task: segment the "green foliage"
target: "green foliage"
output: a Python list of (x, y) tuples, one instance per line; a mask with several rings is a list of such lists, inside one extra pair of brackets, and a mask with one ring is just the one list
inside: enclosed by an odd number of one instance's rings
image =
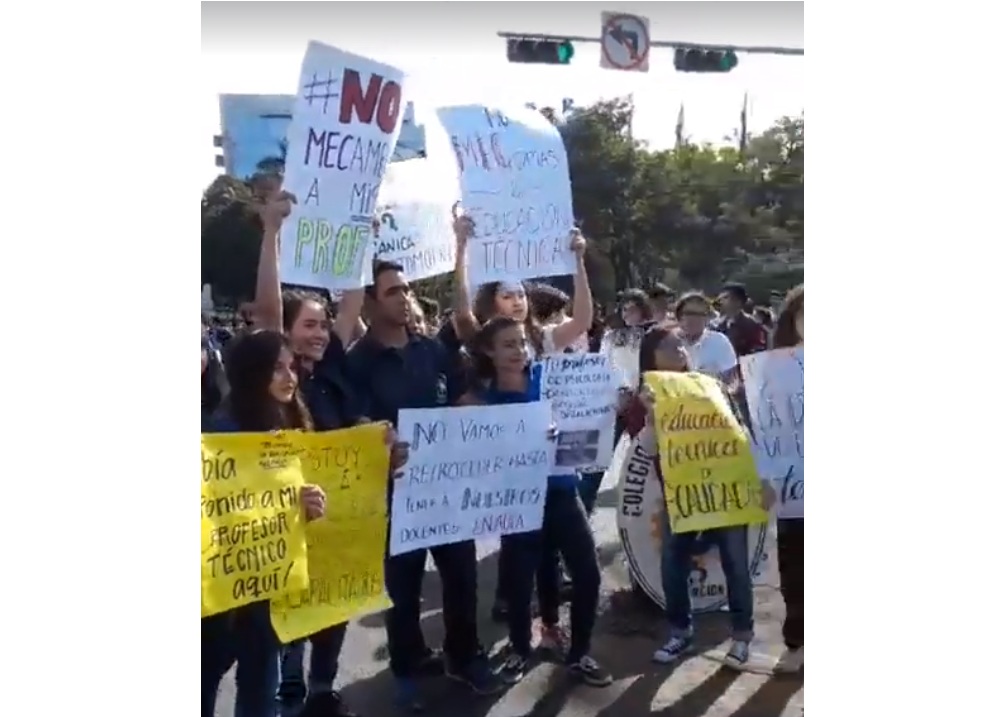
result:
[[(549, 107), (539, 111), (557, 126), (565, 144), (569, 161), (575, 216), (591, 241), (586, 261), (597, 300), (611, 302), (617, 289), (660, 281), (680, 290), (693, 288), (713, 290), (725, 279), (743, 280), (756, 298), (772, 289), (785, 290), (802, 279), (804, 118), (783, 117), (763, 134), (748, 138), (743, 154), (736, 146), (697, 145), (686, 142), (672, 150), (653, 151), (631, 136), (633, 107), (627, 98), (618, 98), (582, 108), (574, 108), (564, 116)], [(238, 301), (251, 298), (261, 235), (258, 220), (249, 208), (254, 196), (248, 184), (228, 177), (218, 177), (204, 193), (202, 207), (203, 281), (213, 284), (216, 295)], [(416, 290), (446, 302), (450, 284), (449, 276), (421, 282)], [(280, 147), (280, 154), (259, 170), (280, 168), (286, 147)]]

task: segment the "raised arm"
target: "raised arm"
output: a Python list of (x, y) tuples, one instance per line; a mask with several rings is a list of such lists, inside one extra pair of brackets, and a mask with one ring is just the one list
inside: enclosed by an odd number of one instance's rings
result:
[(360, 317), (364, 301), (365, 291), (363, 287), (358, 289), (348, 290), (344, 292), (338, 306), (338, 312), (334, 321), (332, 330), (341, 342), (344, 348), (348, 348), (357, 338)]
[(578, 228), (570, 232), (571, 247), (576, 257), (576, 272), (574, 278), (574, 289), (572, 319), (554, 327), (552, 336), (555, 351), (561, 351), (571, 345), (591, 328), (593, 317), (593, 299), (586, 270), (584, 256), (586, 248), (586, 241)]
[(263, 233), (256, 281), (255, 302), (256, 328), (279, 331), (283, 331), (282, 300), (279, 273), (279, 238), (283, 220), (289, 215), (296, 198), (290, 192), (278, 191), (265, 199), (257, 208), (263, 227)]
[(451, 318), (457, 338), (463, 344), (471, 340), (475, 335), (480, 327), (477, 319), (472, 311), (471, 300), (468, 289), (467, 256), (468, 241), (474, 232), (474, 223), (471, 219), (460, 212), (460, 205), (456, 203), (452, 209), (453, 221), (453, 226), (456, 242), (456, 257), (454, 273), (454, 309)]

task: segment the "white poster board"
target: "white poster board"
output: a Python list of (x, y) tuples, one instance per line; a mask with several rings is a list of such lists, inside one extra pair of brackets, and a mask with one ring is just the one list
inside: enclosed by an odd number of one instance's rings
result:
[(452, 208), (461, 196), (456, 172), (451, 164), (423, 158), (416, 158), (389, 165), (378, 196), (379, 233), (375, 242), (374, 258), (398, 263), (403, 266), (406, 280), (414, 281), (454, 271), (456, 244), (452, 226)]
[(522, 404), (426, 409), (406, 409), (399, 411), (398, 434), (411, 442), (409, 458), (402, 477), (396, 480), (393, 488), (390, 555), (439, 545), (540, 529), (553, 444), (548, 438), (552, 410), (546, 401)]
[(438, 108), (435, 113), (447, 134), (458, 170), (464, 210), (476, 223), (475, 235), (468, 245), (468, 275), (473, 287), (490, 282), (572, 274), (575, 269), (575, 257), (570, 248), (569, 232), (574, 225), (570, 179), (566, 152), (557, 129), (537, 111), (524, 107), (502, 109), (477, 105)]
[(299, 199), (290, 216), (284, 223), (281, 238), (281, 278), (283, 282), (328, 289), (352, 289), (364, 286), (371, 273), (366, 260), (371, 254), (372, 221), (377, 202), (378, 192), (401, 127), (403, 71), (314, 41), (307, 46), (293, 116), (288, 129), (284, 187)]
[(760, 478), (771, 481), (777, 493), (776, 513), (779, 518), (804, 518), (804, 356), (803, 347), (766, 351), (742, 357), (740, 361), (741, 371), (752, 424), (752, 447)]
[(603, 472), (610, 464), (614, 448), (614, 436), (618, 390), (617, 376), (606, 355), (594, 353), (544, 355), (541, 361), (541, 397), (551, 402), (554, 422), (558, 430), (555, 449), (555, 467), (561, 469), (590, 469)]

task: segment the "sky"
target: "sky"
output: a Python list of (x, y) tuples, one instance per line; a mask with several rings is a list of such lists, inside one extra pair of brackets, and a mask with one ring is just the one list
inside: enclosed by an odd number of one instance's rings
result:
[(199, 100), (206, 126), (206, 163), (200, 179), (200, 191), (221, 171), (214, 166), (212, 136), (220, 133), (219, 93), (294, 94), (307, 41), (316, 40), (405, 69), (409, 76), (409, 98), (421, 109), (438, 104), (473, 102), (531, 102), (558, 107), (567, 96), (578, 105), (632, 93), (636, 105), (635, 136), (657, 149), (672, 146), (679, 105), (684, 104), (685, 132), (693, 141), (721, 142), (737, 128), (745, 91), (749, 96), (748, 128), (757, 134), (779, 117), (803, 112), (803, 57), (740, 54), (739, 66), (727, 74), (678, 73), (674, 70), (672, 48), (652, 48), (649, 73), (600, 69), (600, 44), (578, 43), (570, 66), (517, 65), (506, 62), (505, 40), (496, 36), (497, 31), (600, 37), (602, 11), (633, 13), (649, 17), (651, 40), (803, 48), (803, 2), (541, 2), (370, 2), (202, 2), (202, 60), (204, 83)]

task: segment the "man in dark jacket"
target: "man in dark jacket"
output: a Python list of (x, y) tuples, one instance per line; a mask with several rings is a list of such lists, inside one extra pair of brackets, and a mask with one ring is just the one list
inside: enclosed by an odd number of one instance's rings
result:
[(762, 324), (743, 310), (749, 298), (745, 288), (742, 284), (733, 283), (725, 285), (719, 294), (718, 302), (722, 316), (711, 328), (725, 334), (729, 339), (739, 357), (766, 350), (768, 343), (768, 332)]

